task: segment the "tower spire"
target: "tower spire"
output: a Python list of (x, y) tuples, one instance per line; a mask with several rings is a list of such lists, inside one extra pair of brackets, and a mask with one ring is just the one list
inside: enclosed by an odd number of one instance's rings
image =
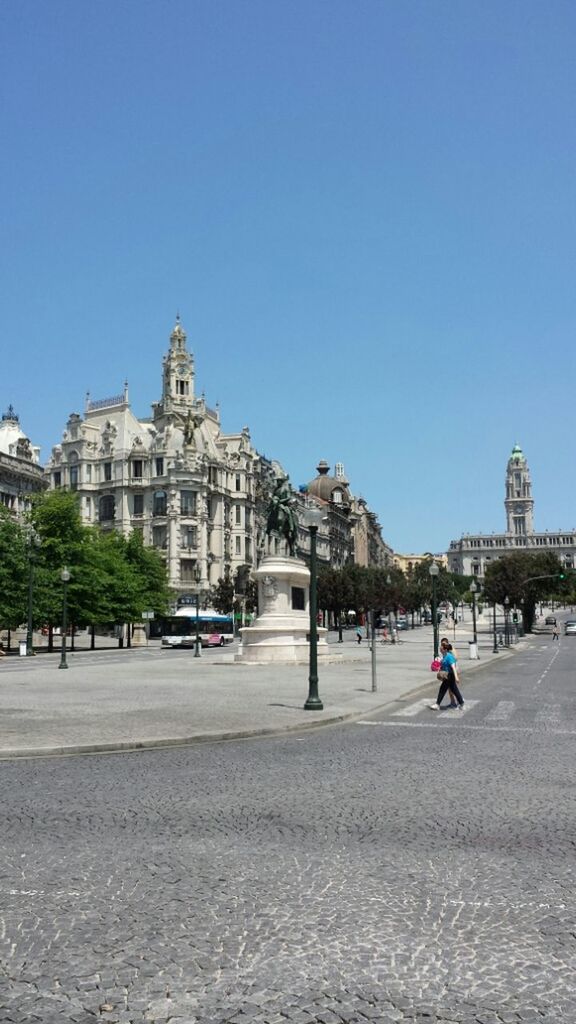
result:
[(520, 446), (515, 443), (507, 464), (506, 477), (506, 493), (505, 504), (507, 524), (507, 533), (518, 537), (530, 535), (534, 532), (533, 517), (534, 502), (531, 493), (531, 483), (529, 470), (526, 458)]

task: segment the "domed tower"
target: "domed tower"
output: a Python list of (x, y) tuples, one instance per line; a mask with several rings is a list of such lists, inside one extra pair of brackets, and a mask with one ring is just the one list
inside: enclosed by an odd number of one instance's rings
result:
[(308, 493), (326, 502), (330, 502), (343, 508), (350, 507), (351, 499), (347, 481), (344, 475), (342, 466), (338, 463), (339, 475), (335, 477), (329, 475), (329, 465), (325, 460), (321, 460), (317, 467), (318, 476), (308, 485)]
[(506, 477), (506, 496), (505, 503), (507, 522), (507, 533), (517, 536), (525, 536), (534, 533), (533, 514), (534, 502), (531, 493), (531, 485), (529, 469), (525, 456), (519, 446), (515, 445), (507, 464)]

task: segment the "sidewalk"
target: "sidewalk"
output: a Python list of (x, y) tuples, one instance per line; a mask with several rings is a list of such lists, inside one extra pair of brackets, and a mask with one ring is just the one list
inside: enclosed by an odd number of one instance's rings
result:
[[(359, 646), (349, 631), (341, 645), (331, 633), (330, 648), (335, 660), (319, 664), (319, 693), (325, 710), (312, 712), (302, 709), (308, 693), (308, 666), (259, 666), (233, 664), (233, 651), (208, 651), (196, 660), (191, 651), (172, 651), (153, 646), (139, 650), (79, 652), (68, 655), (69, 670), (59, 671), (59, 655), (42, 654), (33, 659), (9, 657), (0, 660), (0, 759), (119, 750), (130, 750), (279, 733), (324, 725), (370, 714), (419, 690), (433, 698), (438, 685), (430, 669), (433, 643), (430, 626), (404, 632), (400, 645), (376, 643), (377, 692), (372, 692), (371, 654), (366, 639)], [(501, 660), (520, 646), (493, 656), (489, 635), (480, 636), (480, 661), (468, 661), (468, 633), (460, 627), (455, 640), (464, 691), (468, 676), (494, 659)]]

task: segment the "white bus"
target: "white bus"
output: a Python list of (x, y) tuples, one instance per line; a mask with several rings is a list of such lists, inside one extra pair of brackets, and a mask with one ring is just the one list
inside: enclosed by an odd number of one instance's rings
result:
[(162, 646), (173, 648), (195, 648), (197, 632), (202, 647), (223, 646), (233, 641), (234, 635), (233, 615), (220, 614), (212, 610), (200, 610), (197, 618), (193, 609), (188, 606), (177, 610), (175, 614), (164, 619), (162, 625)]

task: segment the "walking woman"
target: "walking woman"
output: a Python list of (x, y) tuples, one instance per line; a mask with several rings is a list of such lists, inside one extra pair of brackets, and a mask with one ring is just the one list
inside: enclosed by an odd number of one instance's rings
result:
[(459, 687), (459, 680), (456, 659), (452, 650), (452, 646), (447, 639), (443, 639), (440, 646), (441, 664), (438, 676), (440, 682), (440, 686), (436, 702), (430, 705), (430, 709), (435, 711), (439, 710), (443, 699), (448, 689), (456, 700), (458, 710), (462, 710), (464, 703)]

